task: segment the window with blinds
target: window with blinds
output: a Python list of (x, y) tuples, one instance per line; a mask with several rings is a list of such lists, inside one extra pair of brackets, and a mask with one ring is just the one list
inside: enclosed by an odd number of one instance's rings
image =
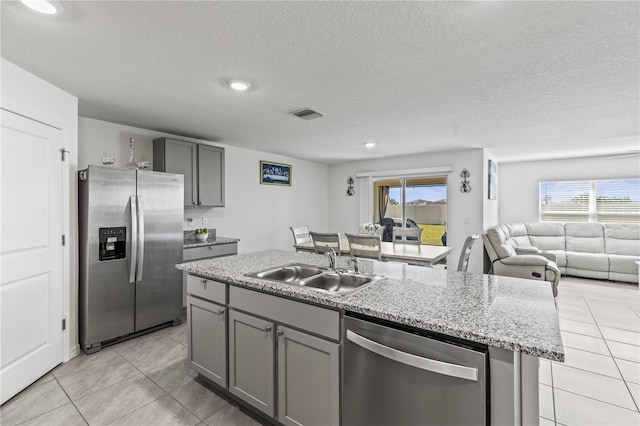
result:
[(632, 179), (544, 182), (539, 183), (540, 222), (571, 222), (640, 223), (640, 179)]

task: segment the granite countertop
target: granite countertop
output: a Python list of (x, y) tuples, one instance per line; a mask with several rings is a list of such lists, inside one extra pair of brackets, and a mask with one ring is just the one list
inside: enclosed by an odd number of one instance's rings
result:
[[(327, 258), (322, 255), (288, 251), (272, 250), (235, 256), (209, 259), (180, 264), (175, 267), (194, 275), (224, 281), (231, 284), (310, 302), (320, 305), (361, 314), (510, 350), (558, 361), (564, 361), (564, 353), (551, 286), (543, 282), (516, 278), (441, 270), (397, 263), (360, 260), (360, 273), (373, 273), (387, 277), (350, 295), (343, 296), (321, 292), (313, 289), (249, 277), (245, 274), (296, 262), (327, 267)], [(348, 268), (346, 257), (337, 257), (337, 268)]]
[(210, 235), (208, 239), (204, 241), (199, 241), (194, 238), (196, 237), (189, 238), (185, 236), (183, 248), (191, 248), (211, 246), (215, 245), (235, 243), (241, 240), (234, 238), (229, 238), (221, 237), (213, 235), (213, 236)]

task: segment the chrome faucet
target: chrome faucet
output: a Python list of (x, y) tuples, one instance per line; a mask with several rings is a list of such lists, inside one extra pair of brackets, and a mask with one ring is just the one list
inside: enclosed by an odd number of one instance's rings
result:
[(359, 274), (359, 268), (358, 259), (354, 256), (353, 255), (350, 259), (351, 262), (353, 266), (353, 271), (355, 274)]
[(326, 247), (329, 250), (324, 253), (329, 259), (329, 265), (330, 269), (335, 270), (336, 268), (336, 257), (337, 255), (335, 250), (327, 245)]

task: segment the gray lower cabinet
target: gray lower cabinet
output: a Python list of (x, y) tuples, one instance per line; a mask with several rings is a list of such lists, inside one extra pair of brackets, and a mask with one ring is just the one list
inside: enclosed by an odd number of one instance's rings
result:
[(274, 323), (230, 309), (229, 314), (229, 391), (269, 416), (273, 417), (275, 413), (274, 394)]
[(276, 332), (278, 360), (277, 364), (278, 376), (278, 421), (285, 425), (297, 426), (302, 425), (339, 425), (339, 344), (322, 339), (278, 324)]
[(227, 343), (226, 334), (227, 330), (226, 313), (226, 307), (222, 305), (197, 298), (190, 295), (188, 299), (188, 322), (190, 326), (188, 340), (188, 356), (194, 369), (215, 383), (223, 387), (227, 387)]

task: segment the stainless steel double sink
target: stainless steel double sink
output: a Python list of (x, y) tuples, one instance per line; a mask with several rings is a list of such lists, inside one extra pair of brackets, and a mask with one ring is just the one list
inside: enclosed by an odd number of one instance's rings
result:
[(347, 295), (363, 288), (385, 277), (372, 274), (357, 274), (348, 270), (333, 270), (312, 265), (295, 263), (287, 265), (280, 266), (254, 273), (246, 274), (246, 276), (258, 278), (302, 287), (306, 287), (333, 294)]

